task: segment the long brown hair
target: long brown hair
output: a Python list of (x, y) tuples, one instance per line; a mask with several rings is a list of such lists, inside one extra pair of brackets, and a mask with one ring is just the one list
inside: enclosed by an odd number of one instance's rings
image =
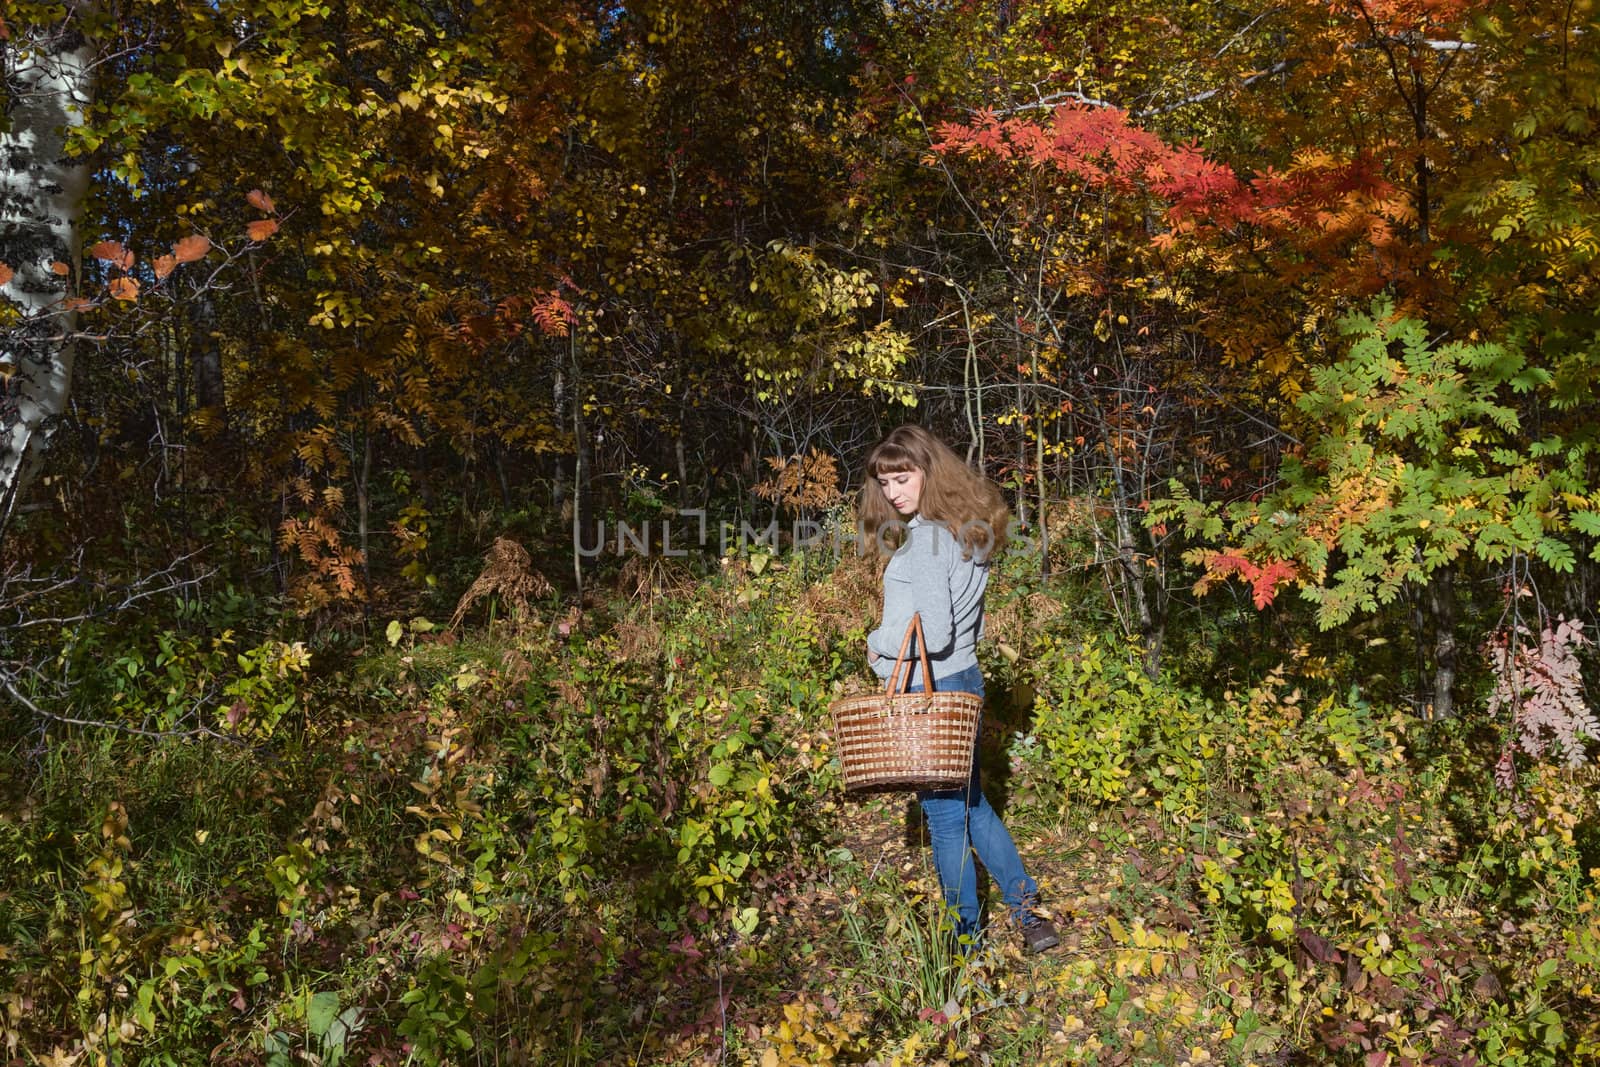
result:
[(857, 505), (858, 526), (862, 554), (890, 552), (899, 539), (889, 534), (904, 522), (885, 498), (876, 480), (880, 475), (918, 470), (924, 475), (917, 513), (927, 521), (945, 525), (964, 547), (964, 558), (970, 559), (976, 552), (982, 559), (991, 559), (1004, 549), (1009, 511), (997, 486), (962, 461), (943, 441), (919, 425), (904, 425), (893, 430), (869, 452)]

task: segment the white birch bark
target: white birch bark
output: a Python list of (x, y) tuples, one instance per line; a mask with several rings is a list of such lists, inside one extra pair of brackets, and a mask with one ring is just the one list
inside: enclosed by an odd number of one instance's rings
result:
[(91, 6), (87, 0), (68, 4), (70, 14), (63, 24), (45, 27), (10, 26), (11, 37), (2, 43), (8, 127), (0, 131), (0, 258), (15, 274), (0, 290), (0, 380), (0, 539), (24, 493), (39, 471), (54, 421), (65, 411), (71, 384), (76, 316), (62, 309), (70, 279), (52, 271), (52, 263), (77, 263), (77, 227), (90, 176), (86, 161), (66, 159), (66, 132), (82, 122), (95, 50), (81, 31), (77, 15)]

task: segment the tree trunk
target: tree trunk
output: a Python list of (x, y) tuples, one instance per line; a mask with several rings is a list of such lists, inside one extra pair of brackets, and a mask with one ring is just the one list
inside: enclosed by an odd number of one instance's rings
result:
[[(1018, 433), (1018, 449), (1016, 461), (1017, 478), (1014, 510), (1020, 524), (1026, 527), (1029, 523), (1029, 504), (1025, 482), (1028, 469), (1027, 440), (1025, 427), (1020, 427)], [(1026, 410), (1026, 401), (1023, 381), (1019, 375), (1015, 383), (1016, 399), (1016, 411), (1020, 414)]]
[(372, 589), (371, 558), (369, 534), (371, 476), (373, 457), (372, 427), (368, 426), (361, 430), (362, 439), (361, 452), (355, 486), (357, 499), (358, 521), (358, 542), (362, 558), (363, 581), (368, 589)]
[(1157, 677), (1159, 670), (1159, 641), (1152, 648), (1152, 640), (1157, 634), (1156, 619), (1152, 612), (1146, 585), (1145, 567), (1139, 557), (1131, 509), (1126, 505), (1122, 490), (1123, 479), (1119, 463), (1115, 468), (1116, 473), (1117, 495), (1114, 507), (1114, 519), (1117, 535), (1118, 561), (1132, 605), (1133, 614), (1141, 640), (1145, 643), (1144, 669), (1151, 678)]
[(228, 418), (219, 333), (217, 327), (215, 307), (210, 293), (203, 292), (198, 294), (192, 307), (194, 392), (197, 407), (209, 413), (209, 429), (207, 436), (226, 429)]
[(1049, 518), (1047, 502), (1047, 482), (1045, 474), (1045, 432), (1038, 386), (1038, 370), (1039, 354), (1036, 347), (1030, 354), (1030, 376), (1032, 383), (1033, 404), (1032, 408), (1035, 450), (1034, 463), (1037, 503), (1037, 521), (1041, 551), (1041, 578), (1048, 580), (1051, 576)]
[(1433, 694), (1430, 718), (1437, 720), (1451, 718), (1454, 712), (1453, 687), (1457, 671), (1458, 650), (1455, 632), (1457, 609), (1453, 572), (1447, 568), (1435, 572), (1425, 588), (1425, 596), (1434, 627), (1434, 665)]
[[(591, 475), (592, 455), (584, 419), (585, 381), (581, 373), (577, 330), (573, 329), (569, 335), (572, 375), (571, 387), (574, 448), (571, 530), (573, 541), (573, 569), (576, 591), (580, 602), (583, 594), (582, 538), (586, 527), (587, 509), (593, 509), (590, 494), (586, 493), (587, 483)], [(596, 532), (596, 546), (603, 542), (603, 529)]]
[(90, 6), (83, 0), (68, 3), (69, 15), (62, 24), (46, 27), (11, 27), (12, 37), (3, 44), (5, 92), (11, 127), (0, 133), (0, 260), (13, 274), (0, 289), (0, 297), (20, 309), (21, 319), (0, 338), (0, 514), (0, 536), (37, 473), (55, 420), (65, 411), (71, 383), (75, 316), (60, 307), (68, 292), (68, 279), (51, 268), (57, 263), (71, 265), (77, 261), (77, 227), (90, 175), (86, 162), (65, 159), (65, 133), (80, 124), (89, 99), (90, 70), (95, 51), (78, 26), (77, 15)]
[(978, 471), (983, 472), (982, 439), (980, 428), (982, 419), (981, 404), (981, 382), (978, 378), (975, 338), (973, 334), (969, 303), (965, 290), (957, 289), (961, 301), (967, 345), (963, 366), (963, 411), (966, 417), (970, 438), (966, 456), (967, 465), (972, 465), (976, 457)]

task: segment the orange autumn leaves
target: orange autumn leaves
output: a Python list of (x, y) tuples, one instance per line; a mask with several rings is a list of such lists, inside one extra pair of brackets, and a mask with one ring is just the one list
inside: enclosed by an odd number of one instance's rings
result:
[(203, 258), (211, 248), (211, 241), (203, 235), (192, 235), (182, 239), (172, 246), (172, 253), (159, 256), (152, 263), (153, 272), (158, 280), (164, 279), (180, 264), (197, 261)]
[[(141, 284), (133, 272), (138, 261), (136, 255), (121, 242), (107, 239), (98, 242), (87, 249), (88, 255), (118, 271), (106, 282), (106, 292), (115, 300), (134, 303), (140, 296)], [(150, 269), (157, 283), (164, 281), (181, 265), (201, 261), (214, 249), (211, 239), (203, 234), (191, 234), (173, 243), (168, 251), (150, 260)], [(251, 243), (258, 244), (270, 239), (280, 228), (280, 220), (272, 198), (260, 189), (253, 189), (245, 198), (251, 206), (274, 217), (255, 220), (246, 225), (246, 236)], [(93, 301), (82, 297), (69, 297), (60, 304), (65, 310), (76, 311), (92, 306)], [(49, 265), (50, 272), (61, 277), (70, 276), (72, 267), (58, 259)], [(0, 288), (11, 282), (16, 272), (12, 266), (0, 262)]]
[[(137, 258), (119, 242), (107, 240), (97, 243), (89, 249), (89, 254), (97, 260), (108, 263), (124, 272), (131, 271)], [(111, 278), (108, 283), (108, 290), (112, 298), (123, 301), (132, 301), (137, 299), (140, 290), (137, 279), (126, 273)]]
[(270, 195), (259, 189), (254, 189), (246, 197), (248, 203), (259, 211), (275, 217), (250, 222), (246, 228), (247, 235), (252, 242), (265, 242), (279, 230), (276, 208)]

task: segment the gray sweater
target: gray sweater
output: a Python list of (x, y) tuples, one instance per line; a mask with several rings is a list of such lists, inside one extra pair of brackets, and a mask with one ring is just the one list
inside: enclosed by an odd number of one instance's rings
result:
[[(872, 665), (879, 678), (887, 680), (914, 612), (920, 615), (934, 682), (976, 665), (975, 643), (982, 635), (984, 596), (988, 578), (988, 566), (976, 552), (971, 559), (963, 559), (963, 547), (943, 524), (923, 520), (919, 514), (909, 521), (907, 538), (891, 558), (884, 571), (884, 601), (881, 625), (868, 636), (868, 646), (882, 657)], [(906, 654), (915, 664), (911, 685), (921, 688), (921, 671), (914, 640)]]

